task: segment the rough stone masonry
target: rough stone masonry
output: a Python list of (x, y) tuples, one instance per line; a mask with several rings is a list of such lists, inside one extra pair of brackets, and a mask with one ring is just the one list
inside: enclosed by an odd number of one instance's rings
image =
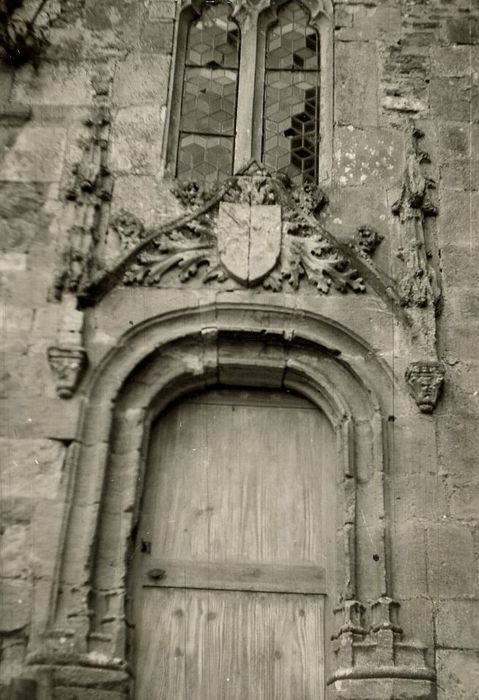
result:
[[(177, 66), (175, 40), (179, 11), (175, 0), (49, 0), (36, 18), (45, 39), (23, 61), (14, 61), (4, 47), (0, 71), (0, 223), (2, 315), (0, 390), (0, 522), (0, 697), (69, 700), (116, 700), (127, 697), (124, 677), (102, 667), (100, 647), (102, 628), (69, 664), (43, 652), (50, 617), (63, 605), (56, 597), (59, 572), (82, 548), (79, 541), (65, 554), (72, 506), (89, 508), (103, 497), (101, 484), (90, 502), (77, 492), (74, 478), (78, 452), (90, 448), (94, 437), (82, 433), (83, 419), (103, 363), (133, 330), (161, 315), (238, 305), (237, 329), (254, 327), (248, 308), (261, 305), (263, 330), (277, 333), (275, 309), (293, 310), (300, 326), (310, 314), (319, 314), (368, 344), (370, 361), (384, 364), (400, 389), (383, 416), (392, 448), (384, 472), (384, 513), (373, 527), (386, 523), (387, 592), (400, 604), (399, 621), (406, 640), (419, 638), (426, 647), (427, 667), (435, 670), (436, 700), (477, 700), (479, 696), (479, 362), (479, 5), (477, 0), (335, 0), (330, 14), (333, 63), (328, 66), (333, 89), (330, 139), (320, 147), (331, 151), (331, 173), (320, 185), (326, 198), (316, 212), (301, 205), (301, 226), (317, 234), (320, 252), (302, 246), (301, 278), (296, 288), (278, 273), (267, 287), (244, 285), (234, 279), (205, 281), (194, 273), (181, 280), (174, 265), (160, 279), (121, 268), (125, 278), (110, 274), (147, 232), (170, 236), (164, 225), (208, 204), (208, 197), (174, 192), (175, 183), (165, 164), (171, 92)], [(356, 553), (361, 604), (380, 595), (359, 522)], [(279, 184), (275, 195), (289, 226), (298, 221), (294, 196)], [(334, 288), (344, 269), (358, 271), (366, 291)], [(192, 375), (206, 359), (207, 346), (191, 341), (187, 365)], [(0, 11), (12, 6), (20, 19), (33, 17), (39, 2), (10, 3), (0, 0)], [(382, 695), (348, 695), (360, 698), (425, 698), (433, 695), (400, 694), (384, 680)], [(330, 276), (323, 293), (315, 283), (318, 257), (330, 260)], [(290, 274), (296, 263), (284, 233), (281, 274)], [(366, 471), (357, 485), (366, 512), (376, 498), (365, 493)], [(204, 311), (212, 333), (220, 328), (219, 317)], [(112, 374), (110, 395), (112, 406), (121, 391)], [(175, 353), (165, 348), (162, 361), (166, 367)], [(79, 592), (77, 608), (91, 604)], [(54, 650), (67, 639), (59, 632)], [(218, 362), (227, 365), (226, 345)], [(304, 267), (313, 259), (310, 281)], [(291, 338), (298, 328), (288, 320)], [(316, 233), (317, 220), (326, 233)]]

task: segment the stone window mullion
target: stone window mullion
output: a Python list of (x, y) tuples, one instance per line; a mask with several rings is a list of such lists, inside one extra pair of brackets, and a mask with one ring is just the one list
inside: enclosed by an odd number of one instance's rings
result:
[(251, 11), (238, 22), (241, 30), (241, 47), (238, 92), (234, 168), (235, 173), (254, 159), (260, 160), (261, 154), (261, 118), (258, 118), (258, 113), (262, 114), (262, 102), (264, 71), (264, 58), (261, 49), (262, 43), (258, 33), (259, 17), (258, 11)]

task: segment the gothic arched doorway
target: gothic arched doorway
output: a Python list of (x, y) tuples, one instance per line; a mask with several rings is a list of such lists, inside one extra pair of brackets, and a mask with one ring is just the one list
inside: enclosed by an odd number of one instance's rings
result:
[(327, 592), (333, 578), (336, 529), (335, 501), (337, 473), (336, 439), (331, 425), (321, 410), (295, 393), (228, 387), (194, 394), (170, 407), (153, 426), (130, 579), (131, 615), (134, 626), (131, 649), (136, 672), (135, 700), (278, 700), (295, 697), (305, 700), (321, 700), (325, 695), (327, 621)]

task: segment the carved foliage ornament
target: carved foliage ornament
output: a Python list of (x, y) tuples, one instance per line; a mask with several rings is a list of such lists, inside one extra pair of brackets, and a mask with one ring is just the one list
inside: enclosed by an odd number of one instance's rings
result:
[(87, 352), (82, 348), (77, 346), (67, 347), (63, 346), (61, 347), (50, 347), (48, 350), (48, 358), (49, 364), (55, 378), (56, 386), (56, 390), (59, 397), (67, 399), (72, 397), (82, 377), (87, 366)]
[(285, 175), (274, 175), (255, 163), (242, 173), (232, 178), (217, 192), (208, 192), (195, 183), (179, 184), (174, 193), (187, 209), (200, 210), (197, 215), (180, 219), (161, 231), (146, 230), (141, 221), (128, 212), (122, 212), (110, 223), (129, 259), (122, 275), (123, 283), (157, 287), (168, 272), (176, 270), (182, 283), (198, 275), (203, 282), (232, 280), (249, 287), (260, 285), (269, 290), (280, 291), (286, 284), (296, 290), (304, 280), (326, 295), (332, 287), (342, 292), (362, 292), (366, 289), (362, 279), (315, 217), (327, 199), (321, 190), (314, 185), (292, 188)]
[(48, 45), (47, 26), (39, 22), (39, 16), (49, 0), (39, 0), (36, 8), (32, 16), (28, 18), (22, 16), (22, 8), (25, 0), (0, 0), (0, 46), (3, 50), (7, 61), (14, 65), (21, 65), (31, 60), (36, 67), (42, 52)]
[(432, 413), (436, 405), (440, 395), (444, 381), (445, 369), (443, 364), (437, 361), (418, 361), (410, 364), (407, 369), (405, 376), (410, 392), (421, 412), (426, 413)]

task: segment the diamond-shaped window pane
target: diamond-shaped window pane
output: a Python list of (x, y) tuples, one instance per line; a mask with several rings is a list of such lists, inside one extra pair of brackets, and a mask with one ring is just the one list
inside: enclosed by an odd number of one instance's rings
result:
[[(319, 142), (319, 72), (313, 71), (304, 72), (291, 70), (287, 71), (267, 70), (265, 82), (263, 136), (263, 162), (272, 169), (286, 172), (297, 185), (316, 181), (317, 177)], [(288, 159), (284, 156), (288, 152)]]
[(230, 4), (218, 0), (203, 4), (201, 15), (190, 24), (188, 32), (180, 124), (180, 134), (177, 163), (177, 177), (210, 181), (221, 180), (231, 174), (233, 161), (233, 137), (235, 130), (240, 35), (238, 27), (230, 18), (232, 8)]
[(198, 180), (204, 182), (212, 182), (224, 180), (231, 175), (233, 152), (233, 139), (224, 137), (208, 136), (197, 134), (180, 134), (180, 139), (177, 172), (178, 178), (185, 180)]
[(184, 83), (180, 130), (199, 133), (233, 135), (236, 109), (236, 94), (237, 72), (230, 70), (216, 70), (205, 68), (186, 68)]
[(203, 66), (214, 65), (225, 68), (237, 68), (239, 63), (239, 31), (237, 25), (229, 17), (231, 10), (231, 5), (225, 2), (219, 2), (212, 4), (204, 4), (200, 17), (192, 22), (189, 28), (186, 58), (186, 65)]
[(319, 137), (320, 57), (319, 35), (315, 28), (309, 25), (309, 13), (298, 1), (292, 0), (278, 11), (277, 22), (268, 31), (266, 42), (266, 65), (264, 99), (263, 145), (262, 159), (268, 167), (287, 173), (296, 184), (317, 181)]

